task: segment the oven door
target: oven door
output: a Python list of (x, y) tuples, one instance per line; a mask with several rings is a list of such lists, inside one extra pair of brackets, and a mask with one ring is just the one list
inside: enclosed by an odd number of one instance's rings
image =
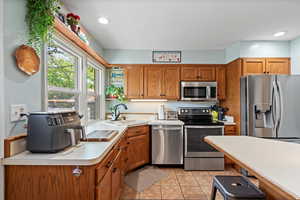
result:
[(224, 126), (185, 126), (185, 153), (185, 157), (223, 157), (224, 155), (223, 153), (219, 152), (211, 146), (204, 141), (205, 136), (219, 136), (224, 135)]

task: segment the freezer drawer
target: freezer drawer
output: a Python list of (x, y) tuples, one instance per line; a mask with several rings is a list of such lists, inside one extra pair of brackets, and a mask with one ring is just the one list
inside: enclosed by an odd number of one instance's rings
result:
[(158, 125), (160, 126), (152, 126), (152, 164), (183, 164), (183, 130), (182, 126)]

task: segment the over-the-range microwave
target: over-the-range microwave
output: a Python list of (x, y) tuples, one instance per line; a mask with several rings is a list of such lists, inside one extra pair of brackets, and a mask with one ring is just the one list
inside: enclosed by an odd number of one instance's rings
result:
[(198, 82), (200, 81), (194, 82), (190, 82), (182, 81), (181, 84), (181, 100), (186, 101), (217, 101), (217, 83), (215, 82)]

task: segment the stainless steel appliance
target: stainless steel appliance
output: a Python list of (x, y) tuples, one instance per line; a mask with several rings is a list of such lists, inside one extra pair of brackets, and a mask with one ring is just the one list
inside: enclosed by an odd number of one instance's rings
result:
[(224, 170), (224, 153), (219, 152), (204, 141), (204, 137), (211, 135), (215, 136), (219, 136), (224, 135), (224, 124), (220, 122), (214, 122), (212, 119), (211, 110), (208, 108), (179, 108), (179, 112), (178, 119), (184, 122), (184, 170)]
[(299, 107), (300, 97), (299, 89), (300, 83), (300, 75), (252, 75), (241, 78), (241, 134), (244, 135), (290, 141), (295, 141), (300, 139), (300, 125), (299, 121), (300, 115), (300, 105)]
[(81, 117), (77, 112), (73, 111), (69, 111), (67, 112), (43, 112), (29, 113), (28, 118), (28, 122), (27, 145), (27, 150), (36, 153), (55, 153), (64, 149), (69, 146), (77, 144), (81, 139), (86, 140), (85, 130), (80, 121)]
[(181, 100), (194, 101), (217, 101), (217, 83), (215, 82), (188, 82), (182, 81), (181, 84)]
[(152, 164), (169, 164), (167, 165), (176, 164), (183, 164), (183, 127), (180, 125), (153, 125), (152, 128)]

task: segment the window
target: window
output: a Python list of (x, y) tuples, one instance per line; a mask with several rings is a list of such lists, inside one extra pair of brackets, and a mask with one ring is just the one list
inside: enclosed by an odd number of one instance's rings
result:
[(103, 92), (104, 88), (104, 68), (96, 62), (89, 58), (82, 52), (68, 42), (65, 41), (59, 37), (55, 36), (53, 40), (48, 43), (45, 54), (46, 57), (45, 62), (47, 69), (45, 75), (46, 90), (45, 93), (45, 109), (48, 111), (53, 111), (76, 110), (85, 116), (85, 122), (90, 122), (98, 120), (104, 117), (105, 113)]
[(81, 58), (77, 55), (68, 49), (59, 44), (56, 40), (52, 40), (48, 45), (47, 56), (47, 63), (48, 71), (47, 75), (48, 89), (48, 111), (67, 110), (79, 110), (79, 98), (80, 90), (78, 82), (78, 78), (79, 70), (81, 67)]
[(95, 64), (89, 61), (87, 63), (86, 75), (87, 95), (87, 117), (88, 121), (91, 121), (96, 120), (100, 118), (100, 114), (101, 106), (99, 102), (101, 102), (100, 92), (101, 90), (101, 84), (102, 70)]

